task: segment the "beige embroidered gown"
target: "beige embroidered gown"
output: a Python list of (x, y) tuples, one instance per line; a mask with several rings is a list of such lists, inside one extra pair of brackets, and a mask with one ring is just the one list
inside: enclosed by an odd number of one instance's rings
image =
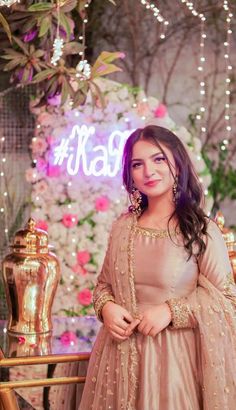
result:
[[(221, 317), (213, 322), (208, 334), (208, 319), (203, 319), (203, 330), (198, 331), (203, 317), (212, 318), (215, 293), (220, 295), (219, 300), (224, 297), (227, 277), (231, 269), (225, 245), (220, 232), (214, 222), (210, 221), (208, 228), (209, 237), (207, 241), (207, 248), (203, 256), (197, 260), (194, 256), (187, 260), (188, 256), (182, 244), (181, 235), (172, 236), (172, 241), (166, 232), (141, 228), (135, 222), (132, 226), (125, 223), (127, 231), (132, 231), (132, 246), (128, 247), (128, 255), (130, 259), (129, 282), (126, 276), (126, 271), (122, 270), (124, 245), (123, 227), (113, 238), (115, 250), (108, 250), (103, 269), (95, 293), (95, 308), (99, 315), (99, 307), (107, 300), (112, 299), (125, 306), (131, 311), (129, 300), (125, 299), (127, 288), (131, 283), (130, 297), (136, 304), (136, 311), (143, 311), (168, 300), (172, 309), (173, 323), (154, 338), (136, 332), (129, 342), (118, 343), (113, 341), (103, 326), (94, 347), (89, 366), (85, 388), (79, 410), (93, 410), (119, 410), (123, 409), (136, 410), (210, 410), (216, 409), (235, 410), (231, 404), (236, 396), (235, 380), (231, 380), (234, 386), (230, 401), (228, 401), (226, 381), (222, 369), (218, 386), (222, 386), (224, 394), (218, 391), (217, 383), (211, 383), (216, 379), (212, 371), (215, 363), (207, 364), (211, 359), (207, 349), (217, 355), (218, 343), (224, 343), (223, 333), (222, 329), (226, 329)], [(210, 290), (199, 292), (199, 273), (206, 278)], [(209, 292), (209, 304), (202, 302), (203, 314), (198, 314), (198, 299), (208, 301)], [(203, 401), (203, 379), (207, 382), (206, 396)], [(206, 377), (202, 375), (202, 364), (206, 360)], [(201, 332), (206, 333), (206, 340), (200, 342)], [(219, 356), (225, 365), (224, 353), (219, 352)], [(111, 257), (117, 264), (112, 270)], [(135, 294), (131, 293), (133, 280)], [(233, 299), (236, 294), (233, 284)], [(205, 282), (203, 277), (202, 284), (204, 290)], [(219, 307), (215, 307), (215, 312), (219, 311)], [(210, 296), (211, 290), (213, 296), (211, 301)], [(223, 404), (218, 408), (221, 399)], [(214, 336), (209, 332), (214, 331)]]
[[(197, 356), (194, 329), (190, 328), (180, 330), (167, 328), (154, 338), (137, 333), (137, 342), (139, 357), (140, 372), (137, 410), (201, 410), (201, 396), (197, 366)], [(134, 256), (135, 285), (138, 310), (142, 312), (166, 301), (173, 298), (177, 298), (188, 295), (196, 288), (198, 276), (198, 265), (194, 258), (187, 261), (187, 255), (183, 247), (172, 242), (169, 237), (160, 237), (160, 231), (137, 228), (135, 237)], [(181, 243), (178, 237), (173, 237), (172, 241)]]

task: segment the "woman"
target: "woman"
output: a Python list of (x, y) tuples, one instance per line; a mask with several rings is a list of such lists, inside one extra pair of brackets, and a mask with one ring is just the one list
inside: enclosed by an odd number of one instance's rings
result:
[(122, 409), (137, 410), (210, 410), (217, 409), (234, 410), (236, 401), (236, 292), (226, 247), (221, 234), (215, 223), (207, 218), (202, 209), (203, 199), (202, 189), (185, 148), (179, 139), (169, 130), (156, 126), (148, 126), (132, 133), (125, 145), (123, 161), (123, 181), (132, 201), (131, 212), (121, 216), (113, 225), (104, 264), (94, 294), (94, 305), (97, 316), (103, 323), (92, 352), (83, 395), (79, 410), (118, 410)]

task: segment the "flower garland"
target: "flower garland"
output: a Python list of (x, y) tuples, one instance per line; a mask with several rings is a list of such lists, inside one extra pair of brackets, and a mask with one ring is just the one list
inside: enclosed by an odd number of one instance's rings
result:
[[(31, 144), (32, 158), (32, 167), (26, 171), (26, 180), (32, 184), (32, 201), (33, 207), (32, 216), (37, 220), (37, 227), (48, 231), (50, 241), (54, 246), (61, 263), (62, 277), (54, 302), (54, 313), (71, 315), (86, 315), (93, 314), (92, 295), (97, 275), (101, 268), (107, 244), (108, 235), (112, 221), (128, 207), (127, 195), (122, 185), (120, 172), (112, 178), (104, 175), (96, 176), (84, 175), (81, 168), (76, 176), (68, 174), (65, 163), (54, 163), (53, 156), (61, 143), (70, 140), (71, 136), (67, 140), (64, 138), (70, 134), (73, 127), (85, 125), (95, 130), (92, 140), (85, 145), (89, 156), (93, 150), (92, 144), (98, 142), (100, 147), (107, 144), (108, 137), (115, 129), (119, 132), (128, 134), (134, 129), (150, 124), (154, 124), (166, 127), (174, 131), (186, 146), (200, 176), (206, 194), (211, 178), (201, 155), (201, 143), (199, 139), (193, 136), (183, 127), (178, 127), (169, 116), (166, 107), (155, 98), (145, 96), (144, 92), (109, 80), (98, 82), (105, 98), (106, 106), (104, 110), (98, 102), (93, 106), (92, 98), (88, 97), (86, 104), (78, 109), (72, 109), (72, 105), (69, 101), (63, 108), (58, 107), (59, 96), (48, 101), (48, 105), (37, 108), (34, 100), (31, 104), (31, 108), (37, 119), (34, 137)], [(97, 166), (105, 158), (92, 159)], [(208, 197), (208, 210), (211, 206), (211, 198)], [(81, 153), (81, 162), (86, 160)]]

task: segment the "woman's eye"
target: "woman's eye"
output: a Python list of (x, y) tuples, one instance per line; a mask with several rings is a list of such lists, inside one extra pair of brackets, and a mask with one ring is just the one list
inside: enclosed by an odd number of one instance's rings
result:
[(159, 163), (166, 160), (167, 159), (163, 156), (157, 156), (159, 157), (155, 157), (154, 160), (155, 162)]
[(137, 162), (132, 164), (132, 168), (136, 168), (140, 166), (141, 166), (141, 162)]

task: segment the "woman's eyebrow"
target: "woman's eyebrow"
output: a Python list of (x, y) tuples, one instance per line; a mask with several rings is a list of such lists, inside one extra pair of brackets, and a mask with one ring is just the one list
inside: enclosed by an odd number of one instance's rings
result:
[[(159, 151), (160, 152), (157, 152), (151, 155), (149, 158), (152, 158), (156, 156), (162, 154), (160, 155), (164, 155), (163, 152)], [(136, 161), (141, 161), (144, 159), (137, 158), (133, 158), (131, 161), (131, 162)]]

